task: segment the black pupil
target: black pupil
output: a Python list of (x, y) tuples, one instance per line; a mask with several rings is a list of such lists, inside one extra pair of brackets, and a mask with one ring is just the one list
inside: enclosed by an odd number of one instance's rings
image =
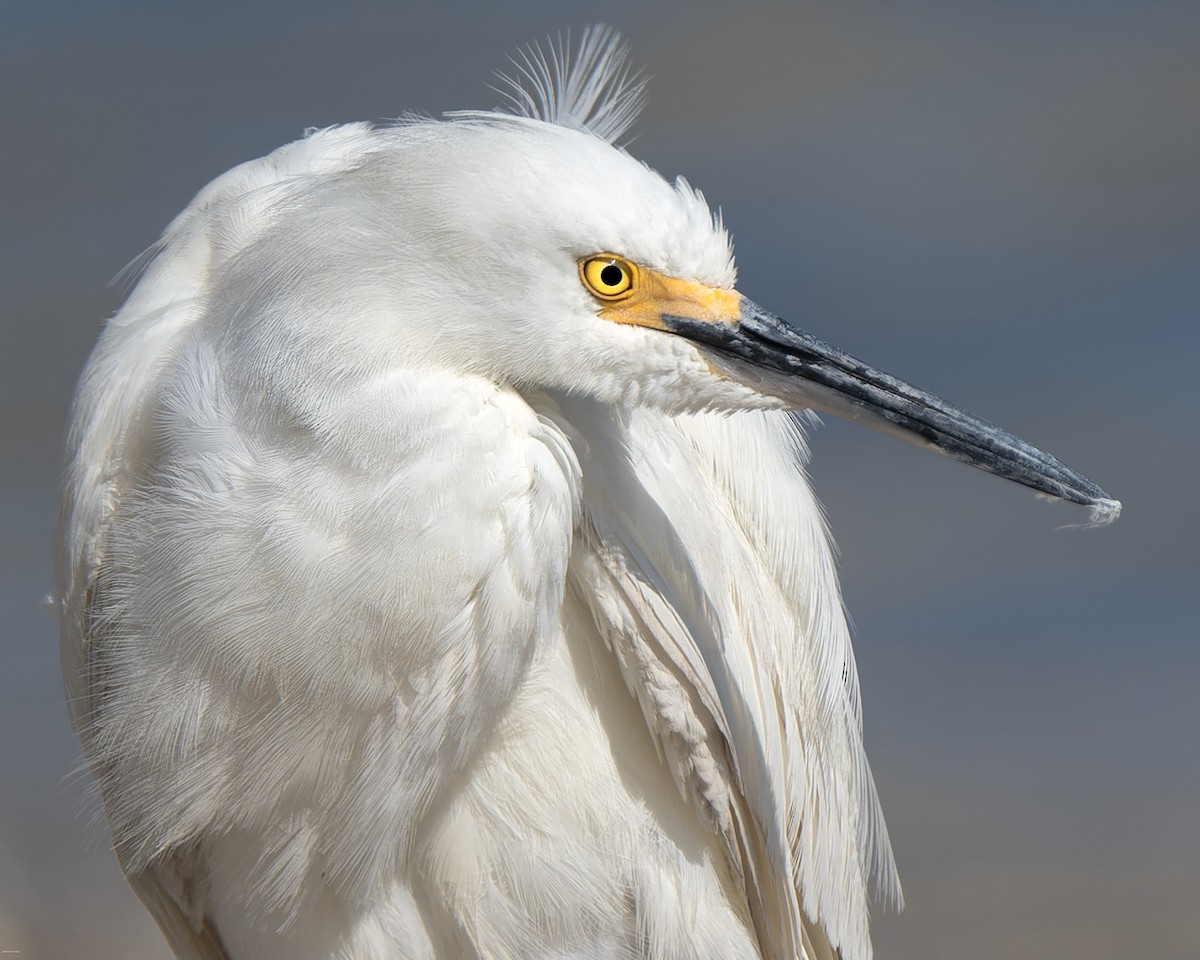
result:
[(600, 273), (601, 282), (606, 286), (613, 287), (620, 285), (624, 276), (624, 271), (618, 266), (614, 264), (609, 264), (602, 269)]

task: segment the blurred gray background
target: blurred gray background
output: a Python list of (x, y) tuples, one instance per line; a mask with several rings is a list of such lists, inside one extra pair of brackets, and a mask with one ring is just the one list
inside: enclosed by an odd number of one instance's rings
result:
[(434, 10), (393, 2), (174, 3), (163, 0), (5, 0), (0, 6), (0, 262), (3, 625), (0, 714), (0, 948), (30, 958), (166, 958), (164, 944), (118, 875), (93, 809), (62, 703), (54, 625), (40, 608), (51, 583), (52, 510), (62, 431), (74, 380), (103, 322), (122, 298), (109, 282), (214, 175), (299, 136), (306, 126), (496, 104), (491, 75), (521, 43), (602, 19), (625, 31), (654, 80), (632, 151), (668, 176), (683, 173), (722, 209), (736, 240), (743, 291), (824, 338), (1045, 446), (1125, 501), (1125, 516), (1107, 530), (1059, 529), (1086, 518), (1078, 511), (860, 428), (832, 421), (813, 435), (814, 479), (842, 548), (845, 595), (855, 621), (869, 746), (908, 897), (908, 911), (876, 921), (877, 956), (891, 960), (1200, 957), (1200, 646), (1197, 627), (1200, 439), (1200, 2), (954, 2), (438, 4)]

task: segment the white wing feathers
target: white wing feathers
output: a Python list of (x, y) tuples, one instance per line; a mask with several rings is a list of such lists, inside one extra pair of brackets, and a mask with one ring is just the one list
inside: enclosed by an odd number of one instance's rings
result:
[(361, 152), (370, 127), (365, 124), (351, 124), (322, 131), (232, 169), (205, 187), (164, 233), (145, 274), (117, 315), (108, 323), (83, 375), (74, 403), (67, 469), (60, 512), (57, 560), (64, 630), (61, 648), (69, 703), (75, 723), (88, 709), (88, 693), (84, 685), (87, 642), (82, 635), (87, 593), (103, 559), (101, 542), (124, 478), (125, 464), (138, 462), (137, 451), (148, 441), (152, 428), (149, 405), (159, 370), (180, 336), (202, 313), (202, 295), (214, 271), (270, 224), (269, 201), (284, 185), (295, 184), (345, 165), (350, 157)]
[[(848, 960), (869, 957), (867, 886), (873, 872), (884, 894), (898, 899), (898, 885), (863, 749), (855, 672), (827, 536), (811, 494), (799, 471), (803, 440), (789, 417), (779, 414), (699, 415), (671, 418), (645, 409), (603, 427), (604, 412), (579, 405), (567, 412), (586, 432), (589, 448), (583, 460), (585, 526), (572, 563), (577, 588), (592, 610), (682, 792), (719, 835), (745, 890), (763, 951), (769, 958), (824, 957), (836, 949)], [(605, 490), (623, 491), (619, 503), (605, 496)]]
[[(110, 612), (103, 609), (96, 588), (106, 559), (106, 537), (128, 481), (128, 465), (142, 461), (141, 452), (152, 440), (157, 377), (180, 337), (202, 314), (202, 292), (214, 269), (249, 242), (252, 232), (265, 226), (263, 199), (284, 184), (340, 166), (360, 147), (367, 125), (351, 125), (318, 133), (260, 159), (237, 166), (207, 186), (167, 229), (162, 239), (141, 261), (150, 260), (147, 272), (118, 314), (110, 321), (89, 362), (75, 400), (57, 539), (62, 671), (73, 724), (101, 782), (107, 777), (103, 763), (92, 751), (96, 699), (103, 691), (103, 669), (96, 656)], [(177, 850), (150, 869), (122, 862), (131, 885), (158, 923), (177, 957), (199, 960), (225, 960), (226, 952), (195, 896), (192, 867)]]
[(732, 736), (706, 666), (694, 663), (697, 648), (673, 608), (663, 599), (662, 590), (649, 582), (641, 572), (650, 565), (636, 562), (621, 548), (619, 536), (607, 528), (601, 533), (593, 524), (577, 546), (577, 579), (588, 584), (581, 592), (619, 664), (626, 683), (638, 701), (657, 748), (678, 789), (720, 839), (748, 907), (759, 940), (769, 957), (797, 957), (800, 933), (795, 923), (801, 917), (790, 884), (780, 887), (781, 871), (771, 867), (759, 824), (737, 787), (738, 779), (728, 747)]

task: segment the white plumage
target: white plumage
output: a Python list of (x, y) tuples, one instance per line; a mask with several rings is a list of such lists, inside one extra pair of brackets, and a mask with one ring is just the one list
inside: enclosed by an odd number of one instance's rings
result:
[[(611, 144), (635, 115), (642, 89), (613, 33), (588, 31), (572, 68), (563, 52), (523, 59), (513, 101), (526, 116), (478, 114), (326, 129), (219, 177), (168, 229), (141, 282), (106, 330), (83, 375), (73, 417), (60, 534), (64, 671), (75, 724), (100, 787), (122, 868), (181, 958), (788, 958), (869, 958), (868, 884), (898, 902), (899, 888), (863, 749), (856, 675), (827, 532), (800, 466), (807, 453), (791, 408), (841, 405), (813, 388), (669, 328), (614, 316), (576, 265), (601, 252), (625, 258), (648, 288), (658, 277), (727, 298), (735, 279), (729, 238), (685, 182), (670, 184)], [(696, 317), (723, 335), (738, 324), (715, 313)]]

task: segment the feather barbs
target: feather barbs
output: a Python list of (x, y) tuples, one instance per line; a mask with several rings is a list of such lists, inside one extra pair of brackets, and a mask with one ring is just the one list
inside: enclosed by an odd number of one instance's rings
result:
[(584, 29), (577, 46), (572, 47), (569, 34), (548, 40), (545, 47), (535, 41), (510, 58), (513, 68), (512, 74), (496, 71), (502, 86), (496, 89), (506, 100), (505, 112), (578, 130), (585, 130), (613, 144), (628, 131), (644, 107), (646, 100), (646, 76), (631, 64), (629, 43), (613, 27), (593, 25)]

